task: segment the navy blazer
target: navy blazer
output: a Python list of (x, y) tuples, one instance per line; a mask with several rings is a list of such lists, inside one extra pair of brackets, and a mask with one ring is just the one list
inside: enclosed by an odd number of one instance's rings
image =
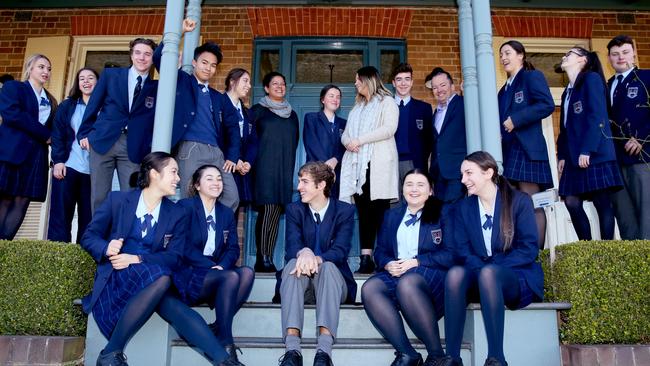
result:
[(590, 155), (590, 164), (594, 164), (616, 160), (613, 143), (609, 137), (611, 133), (609, 120), (607, 112), (607, 99), (604, 80), (595, 72), (584, 72), (578, 76), (570, 97), (565, 128), (564, 121), (564, 109), (567, 90), (562, 94), (562, 100), (560, 126), (560, 133), (558, 137), (558, 160), (564, 160), (578, 167), (579, 155), (583, 154)]
[[(650, 88), (650, 70), (641, 70), (636, 68), (622, 81), (622, 85), (614, 99), (609, 111), (610, 118), (615, 125), (611, 126), (612, 134), (615, 138), (614, 143), (616, 153), (619, 163), (623, 165), (627, 165), (645, 163), (646, 161), (643, 156), (650, 156), (650, 144), (643, 144), (642, 152), (638, 155), (631, 156), (625, 151), (624, 146), (630, 137), (634, 137), (638, 140), (647, 140), (650, 136), (650, 101), (647, 88)], [(615, 77), (611, 77), (608, 82), (608, 86), (607, 90), (611, 92), (611, 87)]]
[[(453, 260), (452, 251), (447, 247), (452, 241), (447, 237), (451, 234), (445, 218), (440, 218), (434, 223), (420, 222), (418, 249), (418, 254), (416, 257), (420, 265), (440, 269), (445, 271), (453, 265)], [(384, 266), (391, 261), (398, 260), (398, 253), (397, 232), (402, 222), (408, 205), (404, 204), (400, 206), (390, 209), (385, 213), (382, 227), (378, 235), (377, 244), (374, 253), (374, 258), (378, 272), (385, 271)], [(440, 212), (442, 203), (439, 202), (437, 208)]]
[(504, 253), (500, 230), (501, 193), (497, 192), (494, 211), (491, 247), (492, 255), (488, 257), (484, 242), (482, 227), (483, 223), (479, 213), (478, 196), (472, 195), (460, 201), (455, 210), (454, 221), (454, 247), (457, 260), (465, 265), (469, 270), (478, 271), (487, 264), (495, 264), (513, 269), (523, 274), (529, 287), (539, 298), (543, 300), (543, 272), (540, 264), (536, 261), (539, 250), (537, 245), (538, 239), (533, 205), (530, 196), (513, 189), (512, 204), (512, 212), (514, 224), (514, 235), (511, 248)]
[(4, 83), (0, 93), (0, 115), (2, 119), (0, 126), (0, 160), (15, 165), (22, 164), (32, 149), (46, 144), (51, 135), (52, 121), (56, 113), (57, 105), (55, 98), (46, 90), (46, 94), (51, 103), (51, 113), (45, 125), (39, 122), (39, 101), (36, 97), (29, 81), (20, 82), (12, 80)]
[[(239, 118), (238, 113), (226, 96), (211, 88), (209, 88), (212, 105), (212, 115), (219, 146), (223, 153), (225, 159), (236, 163), (240, 153), (240, 147)], [(177, 72), (177, 83), (171, 146), (176, 147), (179, 142), (183, 140), (184, 135), (189, 125), (194, 122), (197, 115), (198, 80), (193, 74), (189, 74), (180, 69)], [(153, 56), (153, 61), (156, 69), (160, 70), (160, 65), (164, 44), (161, 42), (156, 49)]]
[(148, 76), (142, 86), (141, 92), (129, 111), (129, 99), (128, 82), (129, 68), (105, 68), (90, 98), (79, 129), (77, 135), (78, 140), (88, 137), (92, 149), (100, 154), (106, 154), (120, 137), (124, 128), (128, 127), (127, 140), (127, 147), (128, 157), (131, 162), (139, 164), (142, 160), (151, 150), (151, 143), (152, 139), (158, 81)]
[(200, 198), (197, 194), (196, 196), (183, 199), (176, 203), (186, 210), (186, 214), (189, 219), (187, 242), (185, 246), (184, 257), (185, 264), (192, 267), (205, 268), (209, 268), (218, 265), (225, 269), (232, 269), (235, 265), (239, 257), (240, 253), (237, 230), (237, 224), (235, 220), (231, 209), (218, 202), (215, 204), (215, 251), (211, 257), (205, 256), (203, 252), (208, 236), (207, 229), (207, 224), (204, 207)]
[(408, 113), (408, 146), (414, 167), (425, 171), (427, 166), (432, 149), (432, 136), (431, 131), (433, 127), (432, 120), (432, 108), (430, 104), (411, 97), (410, 102), (403, 107), (400, 113)]
[[(460, 168), (462, 162), (467, 154), (465, 124), (464, 104), (463, 97), (459, 95), (455, 95), (449, 103), (441, 129), (439, 134), (433, 127), (434, 148), (429, 171), (434, 181), (438, 181), (441, 177), (448, 180), (455, 179), (459, 181), (461, 177)], [(435, 113), (432, 120), (435, 121)]]
[(346, 120), (336, 116), (333, 124), (329, 122), (324, 112), (313, 112), (305, 114), (304, 118), (303, 141), (307, 157), (307, 162), (314, 161), (320, 161), (324, 162), (335, 157), (338, 161), (337, 167), (339, 167), (346, 147), (341, 143), (341, 137), (346, 125)]
[(54, 119), (51, 139), (51, 159), (54, 164), (60, 163), (64, 163), (68, 160), (72, 147), (72, 145), (76, 137), (75, 132), (71, 124), (71, 119), (75, 111), (79, 101), (79, 99), (68, 98), (60, 104)]
[[(355, 223), (354, 218), (355, 211), (354, 206), (334, 199), (330, 199), (328, 208), (322, 220), (320, 230), (321, 256), (323, 260), (334, 263), (344, 277), (348, 289), (346, 303), (355, 303), (357, 286), (347, 261), (351, 246), (351, 241)], [(308, 204), (297, 201), (287, 205), (285, 210), (286, 218), (285, 258), (286, 262), (297, 257), (297, 252), (306, 247), (315, 250), (315, 233), (316, 225)]]
[(259, 146), (259, 142), (256, 129), (253, 123), (253, 120), (250, 115), (250, 111), (241, 104), (244, 123), (240, 140), (240, 150), (239, 159), (250, 164), (251, 164), (251, 169), (246, 175), (242, 175), (237, 172), (233, 173), (233, 176), (237, 185), (240, 201), (241, 203), (250, 202), (253, 200), (253, 165), (256, 159)]
[[(83, 235), (81, 245), (97, 263), (97, 268), (92, 292), (83, 299), (83, 311), (90, 314), (94, 305), (105, 286), (113, 270), (111, 263), (106, 255), (106, 250), (111, 239), (127, 238), (131, 232), (140, 195), (142, 191), (138, 189), (129, 192), (122, 192), (116, 191), (110, 192), (106, 199), (95, 212), (91, 221)], [(188, 227), (188, 219), (184, 210), (179, 210), (171, 200), (163, 197), (155, 230), (151, 254), (142, 255), (143, 262), (154, 263), (168, 268), (174, 272), (181, 264)]]
[[(505, 155), (511, 148), (512, 139), (516, 138), (530, 160), (543, 161), (549, 161), (546, 143), (543, 135), (541, 121), (553, 113), (555, 106), (549, 87), (543, 74), (537, 70), (522, 70), (518, 72), (509, 88), (505, 91), (505, 85), (498, 91), (499, 110), (501, 125), (502, 147)], [(509, 116), (512, 120), (514, 127), (513, 131), (508, 134), (502, 124)]]

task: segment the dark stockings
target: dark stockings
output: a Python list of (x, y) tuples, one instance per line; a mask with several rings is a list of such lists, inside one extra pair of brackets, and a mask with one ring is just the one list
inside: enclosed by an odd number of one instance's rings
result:
[(199, 349), (212, 361), (222, 361), (228, 357), (224, 348), (215, 337), (206, 323), (202, 316), (178, 299), (167, 293), (159, 303), (157, 310), (158, 314), (166, 321), (171, 324), (178, 334), (186, 340), (190, 345)]
[(375, 240), (382, 223), (384, 214), (390, 207), (390, 199), (382, 199), (370, 200), (370, 168), (368, 168), (366, 174), (366, 180), (362, 187), (362, 195), (354, 194), (354, 201), (358, 211), (360, 249), (374, 250)]
[(503, 352), (504, 319), (505, 313), (504, 308), (505, 304), (516, 304), (519, 299), (519, 282), (516, 273), (505, 267), (494, 265), (487, 265), (480, 270), (477, 278), (463, 267), (453, 267), (447, 274), (445, 289), (445, 333), (447, 344), (447, 354), (455, 358), (459, 358), (465, 318), (465, 311), (467, 303), (467, 292), (468, 288), (473, 294), (477, 290), (480, 298), (481, 308), (488, 344), (488, 357), (494, 357), (505, 364), (505, 358)]
[(436, 299), (432, 296), (429, 288), (425, 280), (421, 275), (414, 273), (407, 273), (401, 277), (398, 283), (396, 291), (397, 299), (400, 305), (403, 314), (409, 326), (416, 336), (425, 344), (429, 356), (438, 357), (445, 356), (440, 342), (440, 338), (437, 320), (440, 317), (435, 312), (433, 304)]
[(375, 327), (382, 335), (398, 352), (410, 355), (414, 357), (417, 353), (410, 343), (406, 334), (402, 319), (395, 305), (391, 300), (389, 291), (386, 285), (381, 279), (374, 277), (366, 281), (363, 286), (361, 291), (362, 299), (366, 313)]
[(23, 221), (30, 203), (30, 199), (26, 197), (19, 197), (5, 196), (3, 195), (0, 199), (0, 240), (13, 240)]
[[(591, 198), (598, 214), (601, 239), (606, 240), (613, 240), (615, 223), (614, 218), (614, 209), (608, 192), (604, 191), (599, 191), (591, 194)], [(576, 196), (565, 196), (564, 201), (573, 223), (577, 235), (580, 240), (592, 240), (590, 224), (583, 207), (583, 198)]]
[(204, 280), (203, 287), (201, 292), (200, 299), (210, 299), (214, 301), (215, 309), (216, 321), (218, 328), (218, 337), (221, 344), (226, 345), (233, 344), (232, 327), (233, 319), (236, 313), (241, 307), (248, 297), (251, 291), (254, 277), (254, 273), (252, 269), (248, 267), (242, 267), (229, 270), (213, 270), (209, 271)]
[[(535, 215), (538, 232), (538, 246), (540, 249), (544, 249), (545, 240), (546, 222), (546, 218), (545, 213), (543, 208), (535, 208)], [(534, 183), (526, 182), (519, 182), (517, 185), (520, 190), (528, 194), (531, 198), (533, 194), (540, 192), (540, 188), (538, 184)]]
[(128, 301), (125, 307), (122, 315), (118, 321), (105, 348), (102, 353), (107, 353), (124, 350), (126, 344), (129, 340), (144, 324), (155, 310), (161, 299), (168, 289), (171, 282), (169, 276), (162, 276), (139, 292)]

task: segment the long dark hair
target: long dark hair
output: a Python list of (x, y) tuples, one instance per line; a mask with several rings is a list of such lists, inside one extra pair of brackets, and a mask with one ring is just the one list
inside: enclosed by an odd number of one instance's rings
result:
[(236, 86), (243, 75), (248, 74), (250, 78), (250, 74), (246, 69), (240, 68), (235, 68), (230, 70), (225, 79), (225, 89), (227, 93), (229, 91)]
[(505, 42), (500, 46), (499, 51), (505, 46), (508, 45), (518, 54), (524, 55), (523, 56), (523, 69), (526, 70), (535, 70), (535, 68), (531, 62), (527, 60), (525, 48), (521, 42), (514, 40), (510, 40), (506, 42)]
[(82, 98), (82, 93), (80, 89), (79, 77), (82, 71), (90, 71), (95, 75), (97, 82), (99, 78), (99, 75), (95, 69), (88, 67), (84, 67), (77, 71), (73, 84), (73, 85), (69, 93), (68, 97), (74, 99), (78, 99)]
[(334, 89), (338, 90), (341, 97), (342, 97), (342, 93), (339, 87), (333, 84), (327, 84), (329, 85), (325, 85), (321, 90), (320, 95), (320, 99), (319, 99), (321, 106), (320, 106), (322, 111), (324, 108), (323, 100), (326, 95), (329, 91), (329, 90)]
[(606, 85), (606, 80), (604, 76), (603, 68), (598, 57), (597, 53), (585, 49), (582, 47), (576, 46), (572, 48), (578, 55), (586, 58), (586, 62), (577, 77), (575, 83), (576, 85), (580, 84), (584, 76), (588, 72), (593, 72), (599, 75), (602, 82)]
[[(442, 208), (442, 202), (438, 198), (431, 194), (427, 199), (422, 210), (421, 219), (422, 222), (433, 224), (437, 223), (440, 220)], [(404, 175), (404, 181), (407, 176), (415, 174), (424, 176), (429, 184), (429, 188), (433, 190), (433, 183), (432, 179), (428, 173), (418, 168), (410, 170)]]
[(466, 156), (464, 160), (477, 164), (482, 171), (493, 169), (492, 182), (496, 184), (501, 198), (501, 203), (500, 220), (499, 225), (500, 229), (499, 236), (503, 242), (503, 252), (508, 251), (512, 246), (515, 224), (515, 218), (512, 213), (512, 204), (514, 193), (514, 189), (510, 184), (506, 178), (498, 174), (498, 168), (497, 163), (493, 156), (487, 152), (483, 151), (476, 151)]
[(149, 174), (152, 169), (162, 174), (163, 169), (169, 164), (169, 161), (174, 159), (172, 155), (166, 152), (158, 151), (156, 152), (151, 152), (144, 157), (141, 163), (139, 172), (133, 174), (130, 178), (130, 186), (136, 186), (142, 189), (149, 187), (150, 183), (150, 179)]
[[(200, 179), (202, 178), (204, 173), (206, 169), (212, 168), (216, 169), (220, 174), (223, 180), (223, 173), (221, 169), (215, 165), (210, 164), (206, 164), (201, 166), (194, 172), (187, 188), (187, 191), (190, 197), (194, 196), (198, 194), (198, 190), (196, 189), (196, 185), (200, 184)], [(223, 195), (223, 189), (221, 193)]]

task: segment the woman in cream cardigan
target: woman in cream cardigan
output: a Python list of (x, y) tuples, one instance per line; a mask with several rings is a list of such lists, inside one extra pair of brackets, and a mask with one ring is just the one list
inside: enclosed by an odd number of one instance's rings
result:
[(398, 198), (398, 155), (395, 142), (393, 137), (398, 125), (399, 111), (389, 90), (384, 87), (378, 70), (370, 65), (357, 70), (355, 85), (357, 92), (355, 105), (349, 114), (347, 124), (340, 141), (347, 148), (342, 160), (340, 183), (340, 200), (350, 203), (353, 198), (358, 211), (361, 254), (359, 273), (373, 273), (372, 253), (375, 240), (385, 212), (389, 208), (390, 200)]

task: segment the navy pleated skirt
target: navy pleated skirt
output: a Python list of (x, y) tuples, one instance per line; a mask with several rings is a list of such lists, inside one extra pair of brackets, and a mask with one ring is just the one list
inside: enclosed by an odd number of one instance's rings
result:
[[(179, 297), (183, 302), (191, 306), (196, 304), (200, 299), (200, 297), (206, 275), (211, 270), (210, 268), (192, 267), (187, 267), (172, 276), (174, 285), (178, 291)], [(208, 303), (210, 307), (214, 307), (214, 303)], [(215, 301), (211, 298), (206, 301)]]
[[(403, 276), (409, 273), (416, 273), (422, 276), (427, 284), (431, 295), (434, 300), (433, 304), (437, 320), (444, 316), (444, 287), (446, 272), (441, 270), (425, 266), (418, 266), (408, 270)], [(397, 284), (401, 277), (393, 277), (387, 271), (382, 271), (372, 276), (381, 279), (387, 287), (391, 298), (395, 306), (399, 308), (399, 304), (397, 300), (396, 293)]]
[(25, 197), (29, 198), (33, 201), (44, 202), (47, 194), (49, 166), (48, 163), (48, 153), (47, 146), (43, 144), (37, 143), (30, 149), (29, 154), (23, 163), (19, 165), (15, 165), (8, 162), (0, 161), (0, 193), (7, 196), (18, 197)]
[(607, 190), (616, 191), (622, 188), (623, 184), (620, 172), (617, 163), (612, 161), (589, 165), (586, 169), (584, 169), (573, 165), (566, 161), (559, 183), (559, 192), (560, 196), (575, 196), (589, 193), (601, 190)]
[(544, 161), (530, 160), (518, 140), (513, 138), (509, 150), (504, 152), (504, 176), (510, 180), (518, 182), (526, 182), (537, 183), (542, 191), (553, 187), (553, 181), (549, 163), (548, 161)]
[(157, 264), (147, 263), (132, 264), (121, 270), (113, 270), (106, 284), (92, 310), (93, 316), (101, 332), (106, 338), (110, 338), (116, 324), (123, 314), (125, 306), (132, 297), (136, 295), (142, 290), (164, 275), (170, 275), (170, 271), (166, 268)]

